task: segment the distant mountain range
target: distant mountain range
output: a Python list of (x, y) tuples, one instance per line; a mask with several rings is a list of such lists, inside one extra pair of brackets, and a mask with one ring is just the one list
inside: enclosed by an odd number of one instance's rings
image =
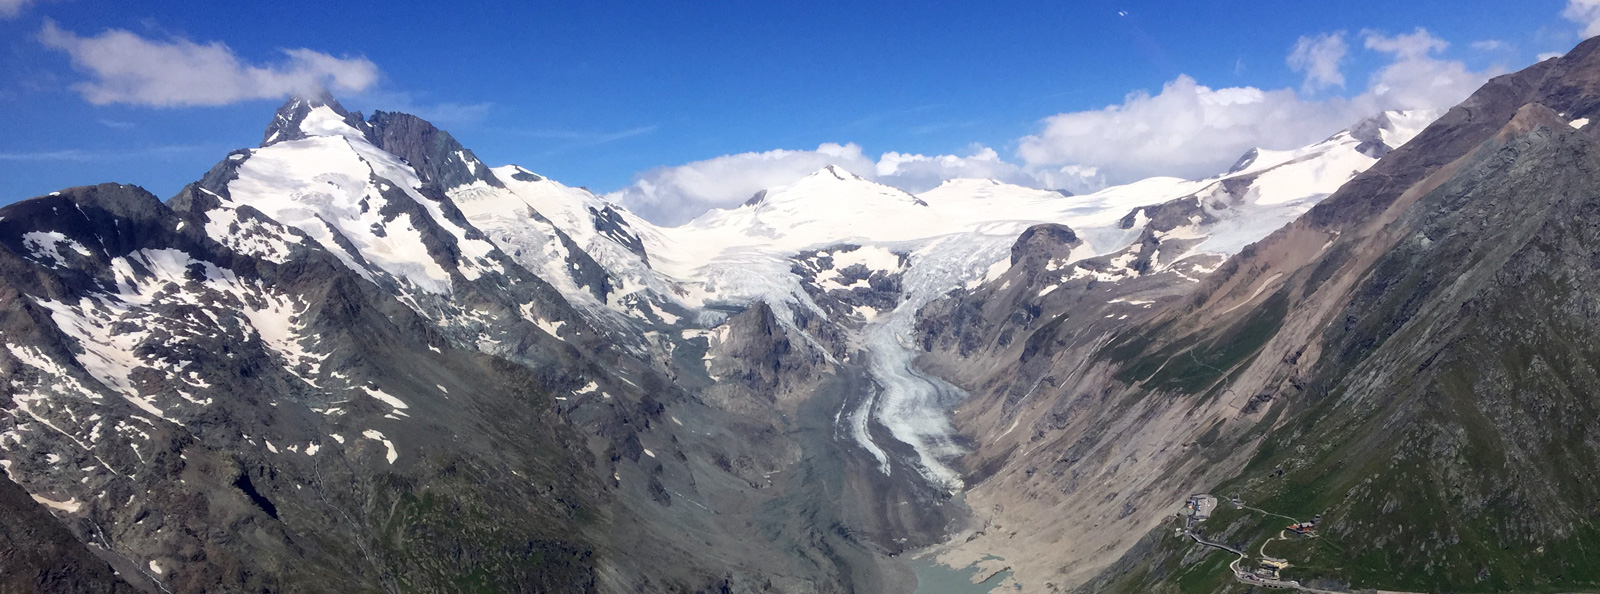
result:
[[(1494, 81), (1449, 113), (1384, 112), (1300, 150), (1252, 150), (1228, 171), (1200, 181), (1158, 177), (1081, 196), (966, 178), (915, 195), (830, 167), (676, 227), (657, 226), (600, 197), (514, 165), (490, 168), (445, 132), (407, 113), (352, 114), (330, 96), (291, 99), (274, 114), (259, 147), (237, 150), (167, 201), (120, 183), (71, 188), (0, 208), (0, 407), (0, 590), (51, 592), (911, 592), (917, 582), (902, 555), (926, 551), (947, 564), (1002, 571), (1005, 591), (1231, 592), (1272, 585), (1322, 590), (1565, 591), (1600, 586), (1599, 440), (1595, 281), (1600, 281), (1600, 156), (1589, 120), (1600, 110), (1600, 40)], [(1224, 502), (1203, 521), (1173, 521), (1188, 495), (1208, 491)], [(1314, 536), (1279, 532), (1316, 517)]]

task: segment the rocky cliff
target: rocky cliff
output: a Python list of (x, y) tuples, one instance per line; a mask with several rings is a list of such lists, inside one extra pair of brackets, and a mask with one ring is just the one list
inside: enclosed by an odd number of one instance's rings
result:
[[(1294, 222), (1229, 259), (1190, 291), (1155, 295), (1100, 299), (1022, 318), (1045, 319), (1019, 347), (968, 348), (929, 323), (926, 360), (970, 385), (976, 399), (957, 411), (958, 425), (983, 444), (968, 460), (968, 471), (987, 478), (968, 495), (988, 524), (947, 558), (1000, 550), (1030, 590), (1222, 592), (1244, 589), (1228, 566), (1236, 557), (1173, 533), (1172, 515), (1191, 491), (1237, 495), (1241, 502), (1201, 524), (1203, 533), (1245, 552), (1246, 571), (1269, 554), (1289, 561), (1284, 580), (1416, 591), (1563, 591), (1592, 587), (1596, 492), (1575, 478), (1595, 473), (1591, 297), (1593, 201), (1597, 187), (1594, 139), (1586, 118), (1600, 108), (1600, 41), (1590, 40), (1565, 56), (1495, 80)], [(935, 305), (998, 324), (1004, 312), (987, 288)], [(1280, 539), (1285, 524), (1314, 519), (1318, 537)], [(999, 373), (972, 373), (974, 355), (1001, 365)], [(1109, 311), (1112, 302), (1152, 311)]]

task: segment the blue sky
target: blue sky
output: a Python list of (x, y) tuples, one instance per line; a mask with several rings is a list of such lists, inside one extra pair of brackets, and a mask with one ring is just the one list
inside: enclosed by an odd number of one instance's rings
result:
[[(1406, 107), (1455, 100), (1452, 90), (1405, 98), (1384, 95), (1383, 74), (1412, 83), (1440, 71), (1458, 88), (1570, 48), (1592, 22), (1594, 0), (1414, 2), (1184, 2), (1124, 1), (960, 3), (904, 2), (658, 2), (482, 3), (467, 8), (440, 2), (337, 3), (313, 2), (232, 3), (83, 0), (0, 0), (0, 203), (101, 180), (137, 183), (164, 197), (197, 178), (229, 150), (257, 144), (284, 85), (220, 90), (202, 79), (150, 82), (178, 87), (93, 94), (108, 63), (128, 54), (88, 55), (112, 28), (128, 43), (199, 48), (221, 43), (239, 68), (298, 68), (284, 50), (309, 49), (333, 63), (307, 66), (311, 75), (345, 76), (337, 95), (351, 109), (412, 111), (435, 121), (492, 165), (512, 163), (603, 193), (662, 220), (680, 219), (825, 161), (842, 160), (855, 171), (914, 190), (966, 171), (1033, 185), (1091, 186), (1151, 174), (1192, 175), (1238, 154), (1209, 156), (1202, 162), (1154, 150), (1149, 139), (1119, 137), (1134, 115), (1162, 124), (1190, 93), (1204, 103), (1222, 90), (1247, 87), (1269, 93), (1254, 110), (1220, 111), (1222, 134), (1200, 122), (1190, 153), (1219, 153), (1254, 144), (1284, 144), (1332, 133), (1361, 109)], [(1338, 40), (1321, 46), (1325, 69), (1289, 65), (1297, 43)], [(888, 153), (926, 156), (922, 169), (885, 173)], [(1259, 110), (1296, 123), (1291, 135), (1269, 119), (1247, 122)], [(1095, 112), (1113, 104), (1128, 117), (1100, 122)], [(1127, 100), (1140, 90), (1152, 101)], [(1088, 133), (1109, 137), (1086, 145)]]

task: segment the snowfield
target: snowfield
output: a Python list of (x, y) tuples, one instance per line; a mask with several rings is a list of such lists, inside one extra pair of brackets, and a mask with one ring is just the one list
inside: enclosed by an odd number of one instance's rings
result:
[[(994, 279), (1008, 267), (1009, 247), (1026, 228), (1043, 223), (1066, 224), (1085, 242), (1065, 261), (1050, 264), (1061, 271), (1084, 259), (1121, 252), (1110, 271), (1072, 270), (1072, 275), (1096, 275), (1101, 281), (1114, 282), (1140, 274), (1126, 266), (1137, 254), (1136, 241), (1152, 221), (1143, 208), (1181, 199), (1192, 199), (1214, 220), (1156, 232), (1157, 238), (1198, 240), (1186, 253), (1154, 264), (1161, 271), (1196, 255), (1229, 256), (1293, 220), (1376, 161), (1370, 143), (1347, 131), (1298, 150), (1255, 150), (1232, 171), (1209, 179), (1152, 178), (1077, 197), (983, 179), (955, 179), (917, 195), (869, 181), (830, 165), (786, 187), (768, 189), (738, 208), (711, 211), (679, 227), (660, 228), (629, 214), (629, 222), (646, 247), (655, 284), (673, 287), (667, 295), (689, 310), (767, 301), (793, 334), (806, 335), (789, 321), (796, 308), (824, 314), (791, 271), (795, 256), (814, 249), (839, 259), (816, 279), (822, 290), (851, 288), (837, 282), (838, 270), (858, 263), (870, 270), (896, 270), (903, 274), (900, 301), (895, 310), (871, 317), (852, 342), (867, 350), (869, 369), (878, 391), (841, 415), (846, 431), (888, 471), (887, 453), (871, 436), (870, 423), (878, 423), (919, 453), (917, 464), (932, 482), (959, 489), (959, 477), (945, 462), (962, 453), (952, 438), (945, 410), (963, 397), (958, 389), (914, 369), (910, 335), (918, 309), (958, 286), (971, 288)], [(1398, 148), (1440, 114), (1391, 112), (1371, 120), (1385, 149)], [(1241, 197), (1226, 193), (1242, 185), (1248, 188)], [(859, 247), (853, 250), (827, 250), (842, 243)], [(909, 253), (909, 261), (902, 264), (896, 254)]]

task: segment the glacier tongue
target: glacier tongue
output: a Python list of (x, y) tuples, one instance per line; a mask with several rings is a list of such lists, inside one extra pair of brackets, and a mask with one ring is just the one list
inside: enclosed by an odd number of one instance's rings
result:
[(956, 443), (946, 410), (965, 398), (965, 393), (947, 382), (916, 369), (914, 362), (917, 351), (912, 337), (918, 313), (923, 306), (954, 288), (984, 277), (994, 263), (1005, 257), (1014, 236), (990, 234), (945, 236), (912, 253), (909, 267), (902, 277), (903, 299), (890, 313), (874, 319), (859, 331), (867, 354), (869, 374), (880, 390), (851, 413), (853, 435), (859, 444), (880, 459), (881, 468), (889, 468), (881, 446), (873, 442), (864, 419), (871, 418), (886, 427), (895, 439), (911, 446), (918, 453), (917, 466), (928, 480), (948, 490), (960, 490), (964, 484), (959, 474), (946, 463), (966, 452)]
[[(515, 166), (488, 169), (441, 131), (403, 114), (379, 114), (370, 125), (327, 103), (286, 106), (287, 135), (237, 161), (237, 175), (219, 195), (227, 209), (248, 205), (306, 234), (368, 280), (392, 279), (405, 290), (440, 295), (495, 268), (496, 250), (544, 279), (593, 323), (640, 354), (662, 329), (718, 325), (727, 312), (765, 301), (787, 334), (810, 345), (831, 365), (863, 362), (876, 388), (840, 417), (844, 432), (888, 470), (892, 448), (874, 441), (873, 423), (917, 453), (908, 463), (934, 484), (957, 490), (963, 482), (949, 462), (962, 454), (946, 414), (964, 396), (959, 389), (915, 369), (914, 330), (919, 309), (949, 292), (989, 282), (1007, 267), (1008, 248), (1025, 229), (1045, 223), (1067, 225), (1083, 243), (1051, 266), (1067, 279), (1091, 275), (1100, 283), (1167, 271), (1184, 262), (1196, 274), (1219, 256), (1231, 255), (1302, 213), (1432, 120), (1430, 114), (1382, 114), (1315, 145), (1287, 151), (1255, 150), (1227, 174), (1203, 180), (1152, 178), (1076, 197), (987, 180), (954, 180), (916, 196), (828, 166), (788, 186), (769, 189), (742, 207), (709, 212), (679, 227), (659, 228), (585, 190), (568, 187)], [(259, 251), (292, 250), (296, 237), (245, 245), (236, 238), (217, 239)], [(803, 275), (800, 256), (809, 251), (831, 263)], [(422, 227), (443, 231), (456, 249), (442, 251)], [(1093, 270), (1072, 268), (1076, 262), (1108, 255), (1111, 259)], [(801, 321), (821, 318), (834, 328), (821, 335)], [(450, 154), (427, 153), (428, 138), (439, 138)], [(212, 217), (219, 230), (240, 218), (219, 212)], [(527, 319), (556, 328), (557, 323), (529, 313)], [(877, 294), (869, 304), (846, 296)]]
[[(1314, 145), (1287, 151), (1255, 150), (1227, 174), (1203, 180), (1152, 178), (1076, 197), (987, 180), (954, 180), (916, 196), (828, 166), (788, 186), (769, 189), (739, 208), (711, 211), (679, 227), (659, 228), (585, 190), (568, 187), (516, 166), (488, 169), (432, 125), (398, 114), (380, 114), (370, 126), (329, 105), (309, 105), (286, 116), (298, 126), (289, 135), (244, 157), (223, 201), (231, 206), (249, 205), (305, 233), (369, 280), (382, 276), (423, 293), (448, 294), (456, 277), (470, 281), (495, 266), (489, 254), (497, 250), (547, 281), (595, 325), (640, 354), (662, 329), (718, 325), (727, 312), (765, 301), (787, 334), (812, 346), (831, 365), (863, 362), (876, 390), (840, 416), (843, 431), (888, 470), (892, 448), (874, 441), (873, 423), (917, 453), (909, 463), (934, 484), (957, 490), (963, 483), (949, 462), (963, 453), (945, 415), (964, 396), (959, 389), (915, 369), (912, 337), (919, 309), (949, 292), (989, 282), (1007, 267), (1008, 248), (1027, 228), (1046, 223), (1066, 225), (1083, 243), (1051, 266), (1066, 278), (1092, 277), (1102, 283), (1179, 269), (1197, 274), (1298, 216), (1430, 122), (1433, 114), (1384, 113)], [(420, 231), (424, 223), (452, 235), (460, 259), (443, 256)], [(427, 138), (441, 138), (449, 154), (426, 153)], [(1105, 255), (1111, 259), (1093, 269), (1074, 268), (1075, 263)], [(820, 319), (834, 328), (820, 335), (804, 321)], [(877, 294), (868, 304), (847, 297)]]
[[(948, 292), (990, 281), (1007, 266), (1007, 250), (1023, 230), (1042, 223), (1066, 224), (1084, 241), (1066, 261), (1050, 263), (1064, 275), (1093, 275), (1103, 283), (1180, 268), (1199, 274), (1305, 212), (1387, 151), (1410, 139), (1438, 114), (1386, 113), (1313, 145), (1290, 151), (1256, 150), (1232, 172), (1202, 180), (1154, 178), (1075, 197), (987, 180), (954, 180), (916, 196), (826, 167), (790, 186), (770, 189), (739, 208), (711, 211), (680, 227), (658, 228), (637, 220), (633, 226), (649, 252), (653, 272), (674, 289), (669, 294), (688, 310), (768, 302), (788, 331), (815, 345), (821, 342), (795, 323), (797, 312), (827, 315), (818, 299), (860, 287), (840, 285), (832, 274), (802, 279), (795, 260), (805, 252), (844, 245), (910, 254), (894, 308), (876, 315), (860, 315), (862, 307), (852, 306), (850, 319), (832, 319), (846, 336), (846, 361), (864, 360), (877, 389), (840, 416), (841, 429), (889, 471), (889, 449), (873, 440), (873, 422), (918, 453), (912, 463), (932, 483), (956, 490), (963, 484), (948, 462), (963, 453), (952, 433), (946, 411), (964, 397), (959, 389), (915, 369), (916, 348), (911, 339), (919, 309)], [(1115, 254), (1109, 270), (1073, 269), (1073, 263)]]

